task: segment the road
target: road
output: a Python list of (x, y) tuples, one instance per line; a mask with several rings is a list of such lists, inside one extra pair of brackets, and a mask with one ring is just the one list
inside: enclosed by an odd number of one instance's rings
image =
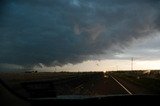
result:
[(131, 94), (129, 93), (128, 93), (128, 89), (126, 88), (124, 89), (123, 87), (125, 86), (123, 85), (119, 82), (117, 82), (117, 78), (116, 80), (113, 76), (109, 75), (107, 76), (106, 76), (100, 81), (96, 84), (94, 89), (92, 90), (95, 91), (96, 94), (94, 95), (107, 95), (122, 94)]
[(71, 77), (64, 79), (55, 80), (55, 78), (48, 80), (49, 81), (46, 80), (35, 82), (34, 81), (21, 83), (21, 87), (18, 88), (18, 86), (12, 87), (14, 89), (25, 96), (30, 95), (30, 97), (41, 97), (45, 96), (45, 97), (49, 96), (51, 97), (55, 95), (85, 95), (89, 96), (108, 95), (125, 95), (144, 94), (150, 94), (154, 93), (150, 91), (145, 88), (142, 87), (130, 82), (115, 75), (109, 74), (98, 73), (94, 74), (89, 74), (81, 76)]
[[(129, 77), (129, 81), (127, 78), (124, 73), (106, 73), (100, 72), (96, 73), (97, 72), (93, 73), (46, 73), (26, 74), (21, 74), (23, 75), (15, 74), (7, 74), (6, 79), (7, 80), (4, 80), (9, 87), (19, 94), (25, 97), (54, 97), (58, 95), (85, 95), (89, 96), (110, 95), (125, 95), (144, 94), (159, 94), (159, 85), (158, 87), (159, 82), (152, 79), (151, 81), (147, 79), (148, 80), (142, 80), (138, 79), (135, 77)], [(129, 74), (134, 76), (134, 73), (129, 73)], [(145, 82), (148, 81), (146, 85), (142, 83)], [(158, 86), (153, 86), (154, 84)], [(147, 86), (152, 85), (151, 87)], [(152, 86), (154, 89), (151, 89)], [(4, 76), (6, 75), (5, 73)]]
[(82, 82), (77, 86), (74, 89), (72, 93), (78, 95), (76, 94), (81, 95), (89, 95), (93, 96), (102, 95), (125, 95), (123, 94), (127, 95), (142, 94), (151, 94), (152, 92), (144, 88), (129, 82), (115, 76), (111, 75), (104, 75), (104, 77), (99, 79), (99, 80), (94, 81)]

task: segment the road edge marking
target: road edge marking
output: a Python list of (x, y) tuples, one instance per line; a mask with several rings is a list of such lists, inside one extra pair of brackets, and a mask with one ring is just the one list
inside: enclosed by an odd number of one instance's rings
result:
[(117, 79), (110, 75), (112, 78), (113, 79), (124, 89), (125, 89), (125, 91), (131, 95), (133, 95), (125, 86), (120, 83)]

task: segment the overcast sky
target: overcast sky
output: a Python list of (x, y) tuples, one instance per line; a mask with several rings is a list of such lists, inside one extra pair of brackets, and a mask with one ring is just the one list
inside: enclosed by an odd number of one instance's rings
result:
[(160, 26), (160, 0), (33, 0), (1, 0), (0, 3), (0, 70), (7, 66), (17, 68), (21, 68), (25, 66), (30, 67), (37, 65), (42, 66), (42, 65), (51, 67), (56, 65), (61, 66), (71, 63), (71, 64), (75, 64), (83, 62), (100, 60), (127, 60), (133, 57), (138, 60), (159, 60), (160, 54), (160, 32), (159, 34)]

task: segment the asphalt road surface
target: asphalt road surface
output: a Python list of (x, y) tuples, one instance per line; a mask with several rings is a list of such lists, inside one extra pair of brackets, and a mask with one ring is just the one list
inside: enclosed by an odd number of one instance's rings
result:
[(28, 84), (26, 88), (26, 83), (21, 84), (22, 85), (20, 88), (20, 84), (17, 84), (17, 85), (12, 87), (13, 90), (25, 96), (26, 98), (28, 95), (28, 94), (32, 96), (30, 97), (43, 97), (43, 96), (47, 97), (48, 95), (52, 97), (52, 96), (57, 95), (84, 95), (91, 96), (110, 95), (125, 95), (144, 94), (153, 94), (153, 92), (146, 89), (146, 88), (137, 85), (119, 77), (115, 75), (108, 74), (104, 74), (104, 76), (102, 72), (101, 74), (96, 74), (84, 76), (69, 78), (65, 80), (56, 81), (53, 79), (51, 77), (49, 81), (42, 82), (44, 81), (39, 81), (37, 85), (37, 83), (31, 83), (28, 88)]
[(100, 95), (126, 95), (143, 94), (152, 94), (152, 92), (140, 86), (134, 84), (128, 81), (122, 79), (118, 77), (111, 75), (104, 75), (104, 77), (99, 79), (100, 80), (93, 81), (83, 82), (74, 88), (73, 94), (80, 95), (91, 95), (95, 96)]

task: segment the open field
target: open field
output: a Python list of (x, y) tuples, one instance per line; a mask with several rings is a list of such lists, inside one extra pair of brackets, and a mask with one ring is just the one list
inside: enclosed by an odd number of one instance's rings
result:
[(85, 95), (89, 96), (108, 95), (120, 95), (125, 94), (129, 95), (138, 94), (160, 94), (160, 71), (156, 70), (157, 71), (119, 71), (115, 72), (115, 71), (103, 73), (104, 72), (50, 72), (28, 73), (0, 73), (0, 78), (4, 80), (7, 85), (17, 93), (25, 97), (29, 97), (33, 98), (40, 97), (55, 97), (58, 95)]

